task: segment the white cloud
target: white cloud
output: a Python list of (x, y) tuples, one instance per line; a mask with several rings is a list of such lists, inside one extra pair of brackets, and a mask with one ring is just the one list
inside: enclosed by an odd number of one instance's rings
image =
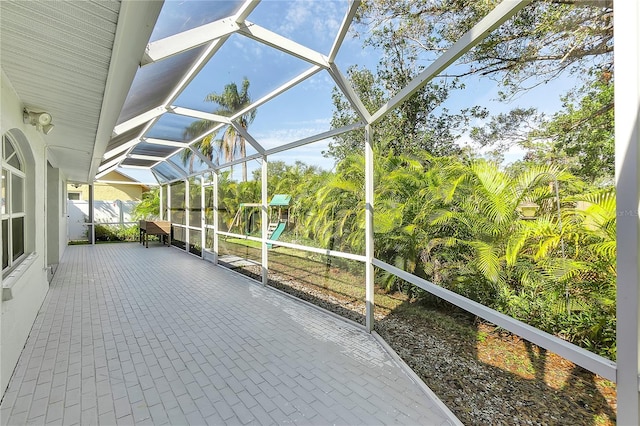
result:
[(327, 150), (331, 139), (326, 139), (321, 141), (299, 147), (293, 150), (286, 151), (270, 156), (270, 161), (283, 161), (288, 164), (293, 164), (297, 161), (300, 161), (308, 165), (314, 165), (320, 167), (325, 170), (331, 170), (335, 164), (335, 160), (332, 158), (327, 158), (322, 155), (322, 152)]
[(305, 81), (301, 86), (302, 90), (307, 91), (318, 91), (324, 94), (330, 94), (335, 84), (334, 80), (329, 76), (329, 74), (324, 71), (313, 76)]
[(291, 7), (289, 8), (281, 26), (280, 25), (279, 31), (285, 35), (290, 35), (309, 21), (311, 15), (311, 11), (308, 4), (312, 2), (306, 1), (298, 1), (293, 3)]
[(302, 123), (298, 122), (294, 124), (299, 125), (304, 125), (304, 127), (280, 129), (275, 129), (255, 134), (254, 136), (259, 143), (266, 149), (270, 149), (276, 147), (321, 133), (329, 129), (328, 120), (320, 119)]
[(340, 9), (346, 9), (343, 4), (333, 1), (303, 0), (299, 0), (291, 3), (283, 20), (277, 31), (285, 36), (295, 38), (295, 33), (299, 31), (309, 31), (311, 28), (313, 38), (318, 38), (324, 40), (333, 39), (340, 26), (340, 20), (336, 17), (342, 18)]
[(231, 38), (234, 49), (233, 50), (237, 53), (242, 53), (244, 59), (251, 63), (259, 63), (260, 58), (262, 58), (264, 52), (265, 46), (261, 44), (243, 36), (236, 36)]
[(508, 149), (504, 154), (504, 159), (503, 164), (510, 164), (523, 159), (527, 152), (528, 151), (520, 146), (516, 145)]

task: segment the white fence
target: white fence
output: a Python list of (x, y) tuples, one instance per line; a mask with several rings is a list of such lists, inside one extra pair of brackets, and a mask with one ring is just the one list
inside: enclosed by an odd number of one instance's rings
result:
[[(103, 200), (99, 201), (94, 201), (94, 223), (101, 223), (117, 225), (122, 225), (133, 222), (131, 215), (134, 208), (140, 201), (127, 201), (115, 200), (111, 201)], [(88, 240), (87, 232), (89, 223), (89, 201), (68, 200), (67, 208), (68, 216), (68, 237), (69, 241)]]

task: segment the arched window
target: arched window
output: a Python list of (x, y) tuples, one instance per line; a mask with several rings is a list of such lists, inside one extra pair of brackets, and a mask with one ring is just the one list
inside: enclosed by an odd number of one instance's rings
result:
[(2, 135), (2, 157), (1, 170), (2, 174), (1, 193), (2, 246), (2, 271), (4, 272), (10, 269), (22, 259), (25, 255), (25, 179), (24, 161), (17, 147), (9, 135)]

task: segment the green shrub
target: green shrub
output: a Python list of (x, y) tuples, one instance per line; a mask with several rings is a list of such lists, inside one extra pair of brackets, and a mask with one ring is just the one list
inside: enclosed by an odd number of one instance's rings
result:
[(117, 225), (95, 225), (95, 241), (138, 241), (139, 237), (139, 227), (136, 225), (131, 226)]

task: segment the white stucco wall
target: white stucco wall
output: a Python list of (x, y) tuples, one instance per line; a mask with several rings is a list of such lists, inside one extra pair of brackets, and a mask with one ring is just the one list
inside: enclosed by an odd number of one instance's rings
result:
[(26, 189), (27, 193), (25, 206), (28, 216), (25, 221), (25, 251), (35, 253), (32, 260), (19, 271), (15, 271), (9, 276), (2, 279), (2, 287), (11, 286), (11, 299), (0, 303), (0, 392), (4, 393), (38, 311), (48, 291), (46, 267), (46, 221), (45, 209), (46, 167), (45, 146), (43, 137), (34, 127), (23, 124), (22, 117), (23, 105), (4, 73), (2, 73), (0, 99), (0, 132), (4, 134), (9, 131), (20, 134), (23, 142), (18, 144), (26, 158)]

